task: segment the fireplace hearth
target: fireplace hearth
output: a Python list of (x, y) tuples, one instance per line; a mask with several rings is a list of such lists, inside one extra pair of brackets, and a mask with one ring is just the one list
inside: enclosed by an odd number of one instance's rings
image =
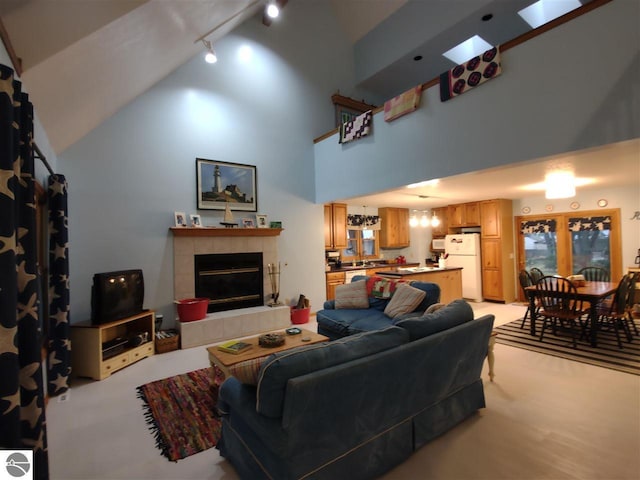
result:
[(208, 313), (224, 311), (264, 305), (263, 256), (261, 252), (240, 253), (202, 254), (194, 255), (195, 297), (210, 298)]

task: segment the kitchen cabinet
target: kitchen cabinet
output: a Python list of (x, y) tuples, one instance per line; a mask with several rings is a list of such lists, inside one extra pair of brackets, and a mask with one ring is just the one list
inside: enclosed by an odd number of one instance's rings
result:
[[(121, 369), (144, 358), (154, 355), (155, 315), (153, 311), (145, 312), (118, 320), (102, 324), (92, 324), (89, 320), (71, 325), (70, 336), (73, 349), (71, 357), (72, 361), (72, 370), (75, 376), (92, 378), (96, 380), (101, 380)], [(137, 343), (136, 338), (143, 343)]]
[(440, 221), (439, 225), (435, 227), (432, 227), (432, 238), (443, 238), (448, 232), (448, 207), (441, 207), (437, 208), (432, 208), (432, 215), (435, 215)]
[(515, 298), (516, 288), (514, 262), (514, 238), (512, 212), (512, 201), (504, 199), (480, 201), (481, 243), (481, 251), (483, 290), (483, 297), (488, 300), (504, 302), (512, 302)]
[(480, 219), (479, 202), (469, 202), (469, 203), (449, 205), (447, 214), (448, 220), (448, 227), (453, 228), (461, 227), (478, 226), (480, 225)]
[(331, 300), (335, 299), (335, 291), (336, 287), (345, 283), (345, 272), (327, 272), (326, 275), (326, 300)]
[(410, 246), (409, 225), (409, 209), (404, 208), (384, 207), (378, 209), (378, 213), (381, 223), (381, 229), (379, 233), (380, 243), (380, 248), (404, 248)]
[(348, 244), (347, 233), (347, 204), (332, 203), (324, 205), (324, 225), (325, 249), (330, 250), (335, 250), (347, 248)]

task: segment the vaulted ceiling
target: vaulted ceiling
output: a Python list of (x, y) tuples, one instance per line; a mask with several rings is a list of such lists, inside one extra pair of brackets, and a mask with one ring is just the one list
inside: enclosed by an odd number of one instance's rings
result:
[[(204, 46), (197, 40), (204, 36), (214, 43), (247, 19), (261, 14), (266, 0), (1, 0), (0, 17), (16, 54), (22, 61), (22, 77), (55, 152), (62, 152), (124, 106), (195, 55), (202, 54)], [(337, 21), (354, 45), (354, 58), (358, 86), (384, 99), (388, 99), (410, 87), (430, 80), (454, 65), (441, 54), (458, 43), (477, 33), (492, 44), (501, 44), (529, 30), (528, 26), (516, 12), (534, 1), (528, 0), (324, 0), (330, 3)], [(415, 190), (414, 198), (404, 192), (395, 192), (395, 197), (368, 198), (369, 204), (425, 203), (418, 196), (434, 192)], [(319, 0), (290, 0), (282, 15), (296, 3)], [(637, 143), (624, 150), (633, 155), (639, 147)], [(485, 14), (493, 14), (491, 21), (482, 21)], [(423, 56), (421, 61), (413, 60), (418, 55)], [(593, 0), (580, 0), (585, 5)], [(278, 28), (276, 22), (269, 28)]]

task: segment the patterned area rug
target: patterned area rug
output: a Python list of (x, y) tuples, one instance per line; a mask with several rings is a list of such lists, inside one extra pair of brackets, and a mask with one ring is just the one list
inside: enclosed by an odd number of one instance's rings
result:
[(584, 339), (578, 342), (576, 349), (572, 348), (572, 341), (569, 333), (555, 335), (549, 330), (545, 331), (543, 342), (539, 341), (539, 333), (538, 324), (536, 324), (537, 333), (536, 337), (532, 337), (529, 332), (529, 321), (526, 322), (524, 328), (520, 328), (522, 319), (494, 328), (498, 333), (496, 342), (502, 344), (589, 364), (633, 374), (640, 375), (640, 338), (635, 334), (631, 343), (627, 342), (625, 336), (621, 333), (623, 349), (618, 348), (614, 331), (598, 331), (598, 348), (593, 348)]
[(151, 431), (155, 437), (157, 446), (165, 457), (173, 462), (215, 446), (220, 436), (221, 424), (214, 411), (217, 399), (217, 387), (212, 387), (212, 368), (205, 368), (183, 374), (148, 383), (137, 388), (137, 396), (143, 400), (144, 415)]

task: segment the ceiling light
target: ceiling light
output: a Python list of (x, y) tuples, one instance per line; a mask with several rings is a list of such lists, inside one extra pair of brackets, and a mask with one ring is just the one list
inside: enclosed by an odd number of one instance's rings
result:
[(574, 197), (576, 195), (575, 182), (575, 177), (573, 172), (569, 170), (556, 170), (547, 173), (545, 177), (545, 188), (546, 186), (545, 198), (550, 199), (557, 199)]
[(429, 226), (429, 220), (426, 214), (426, 212), (423, 212), (423, 213), (420, 220), (420, 225), (421, 227), (425, 227)]
[(581, 6), (580, 0), (540, 0), (517, 12), (532, 28), (536, 28), (549, 22)]
[(279, 13), (279, 9), (277, 5), (274, 3), (269, 3), (267, 7), (266, 8), (266, 13), (269, 17), (273, 19), (278, 17)]
[(440, 220), (437, 216), (435, 212), (436, 211), (432, 211), (431, 226), (434, 227), (438, 227), (440, 224)]
[(202, 39), (202, 41), (207, 51), (204, 58), (207, 63), (212, 64), (216, 63), (217, 61), (217, 56), (212, 46), (211, 42), (204, 39)]
[(444, 53), (442, 55), (454, 62), (458, 65), (462, 64), (492, 48), (492, 46), (478, 35), (475, 35)]
[(414, 210), (412, 213), (412, 214), (409, 221), (410, 227), (414, 227), (418, 226), (419, 222), (416, 215), (416, 211)]

